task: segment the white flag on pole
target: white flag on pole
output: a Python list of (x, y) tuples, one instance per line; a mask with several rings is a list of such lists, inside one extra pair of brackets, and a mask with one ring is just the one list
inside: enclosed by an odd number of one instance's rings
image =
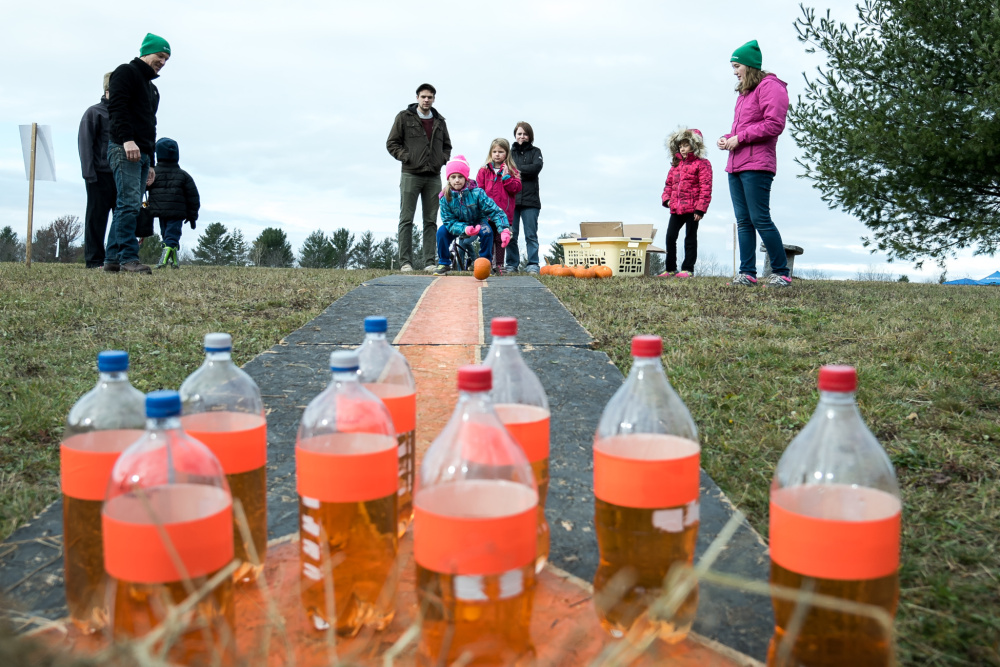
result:
[[(53, 149), (51, 127), (46, 125), (38, 125), (36, 139), (35, 174), (35, 180), (41, 180), (56, 181), (54, 153)], [(19, 125), (25, 168), (26, 179), (30, 179), (31, 145), (31, 125)]]

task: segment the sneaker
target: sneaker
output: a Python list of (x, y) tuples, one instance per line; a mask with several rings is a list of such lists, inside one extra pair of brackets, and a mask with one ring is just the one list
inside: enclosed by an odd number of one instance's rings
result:
[(675, 274), (676, 279), (677, 278), (689, 278), (693, 277), (693, 272), (686, 271), (682, 271)]
[(767, 287), (776, 288), (791, 287), (792, 281), (790, 277), (772, 273), (768, 278), (766, 282)]
[(676, 276), (675, 275), (675, 273), (669, 271), (665, 271), (657, 276), (658, 277), (668, 278)]
[(141, 263), (137, 260), (132, 260), (134, 261), (124, 263), (120, 265), (120, 270), (121, 272), (137, 274), (152, 274), (152, 271), (150, 267)]
[(439, 270), (442, 265), (427, 265), (424, 269), (425, 272), (437, 274), (438, 268)]
[(748, 274), (740, 274), (739, 277), (730, 282), (729, 285), (737, 286), (752, 287), (757, 286), (758, 282), (756, 278)]
[(105, 263), (101, 269), (102, 271), (107, 272), (116, 273), (120, 271), (120, 264), (116, 262), (112, 263)]
[(440, 264), (433, 268), (433, 275), (438, 276), (442, 276), (447, 275), (451, 268), (450, 265), (446, 265)]
[(412, 266), (408, 263), (404, 263), (400, 268), (401, 273), (402, 272), (412, 272), (413, 270)]
[(525, 270), (527, 274), (532, 275), (540, 275), (540, 269), (538, 265), (528, 265)]

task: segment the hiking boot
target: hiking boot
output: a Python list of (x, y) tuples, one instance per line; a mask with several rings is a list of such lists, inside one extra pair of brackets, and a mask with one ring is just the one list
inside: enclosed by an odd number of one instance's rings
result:
[(150, 267), (141, 263), (137, 260), (132, 260), (134, 261), (124, 263), (120, 265), (120, 271), (125, 273), (138, 274), (152, 274), (152, 271)]
[(772, 288), (778, 288), (791, 287), (792, 281), (790, 277), (772, 273), (768, 278), (766, 282), (767, 287)]
[(447, 275), (451, 268), (450, 265), (441, 264), (436, 266), (433, 270), (433, 275), (438, 276), (443, 276)]
[(105, 272), (116, 273), (120, 271), (120, 264), (116, 262), (111, 263), (105, 263), (100, 269)]
[(412, 265), (408, 263), (405, 263), (401, 265), (400, 270), (402, 272), (411, 272), (414, 270), (413, 269)]
[(730, 282), (729, 285), (736, 286), (751, 287), (755, 287), (759, 284), (755, 277), (748, 274), (740, 274), (739, 277)]

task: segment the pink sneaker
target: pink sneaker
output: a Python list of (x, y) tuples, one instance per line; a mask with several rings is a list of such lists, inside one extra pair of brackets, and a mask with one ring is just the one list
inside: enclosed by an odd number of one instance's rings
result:
[(682, 271), (677, 273), (675, 276), (677, 278), (688, 278), (693, 277), (693, 272)]
[(668, 278), (673, 277), (675, 274), (671, 272), (667, 271), (657, 275), (659, 276), (656, 277)]

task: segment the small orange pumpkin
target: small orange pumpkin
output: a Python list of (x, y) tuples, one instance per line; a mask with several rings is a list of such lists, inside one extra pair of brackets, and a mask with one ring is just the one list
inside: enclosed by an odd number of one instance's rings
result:
[(573, 271), (570, 267), (564, 265), (560, 265), (554, 270), (554, 274), (558, 276), (566, 277), (570, 277), (574, 276)]
[(473, 274), (476, 279), (482, 281), (486, 280), (490, 276), (492, 269), (492, 265), (489, 259), (482, 257), (475, 259), (473, 270)]
[(596, 277), (601, 278), (607, 278), (612, 277), (613, 273), (612, 269), (608, 266), (604, 265), (599, 265), (595, 267)]
[(552, 267), (551, 265), (547, 264), (540, 267), (540, 275), (548, 275), (551, 273)]
[(596, 272), (594, 268), (586, 268), (578, 273), (577, 277), (585, 279), (592, 279), (597, 277)]

